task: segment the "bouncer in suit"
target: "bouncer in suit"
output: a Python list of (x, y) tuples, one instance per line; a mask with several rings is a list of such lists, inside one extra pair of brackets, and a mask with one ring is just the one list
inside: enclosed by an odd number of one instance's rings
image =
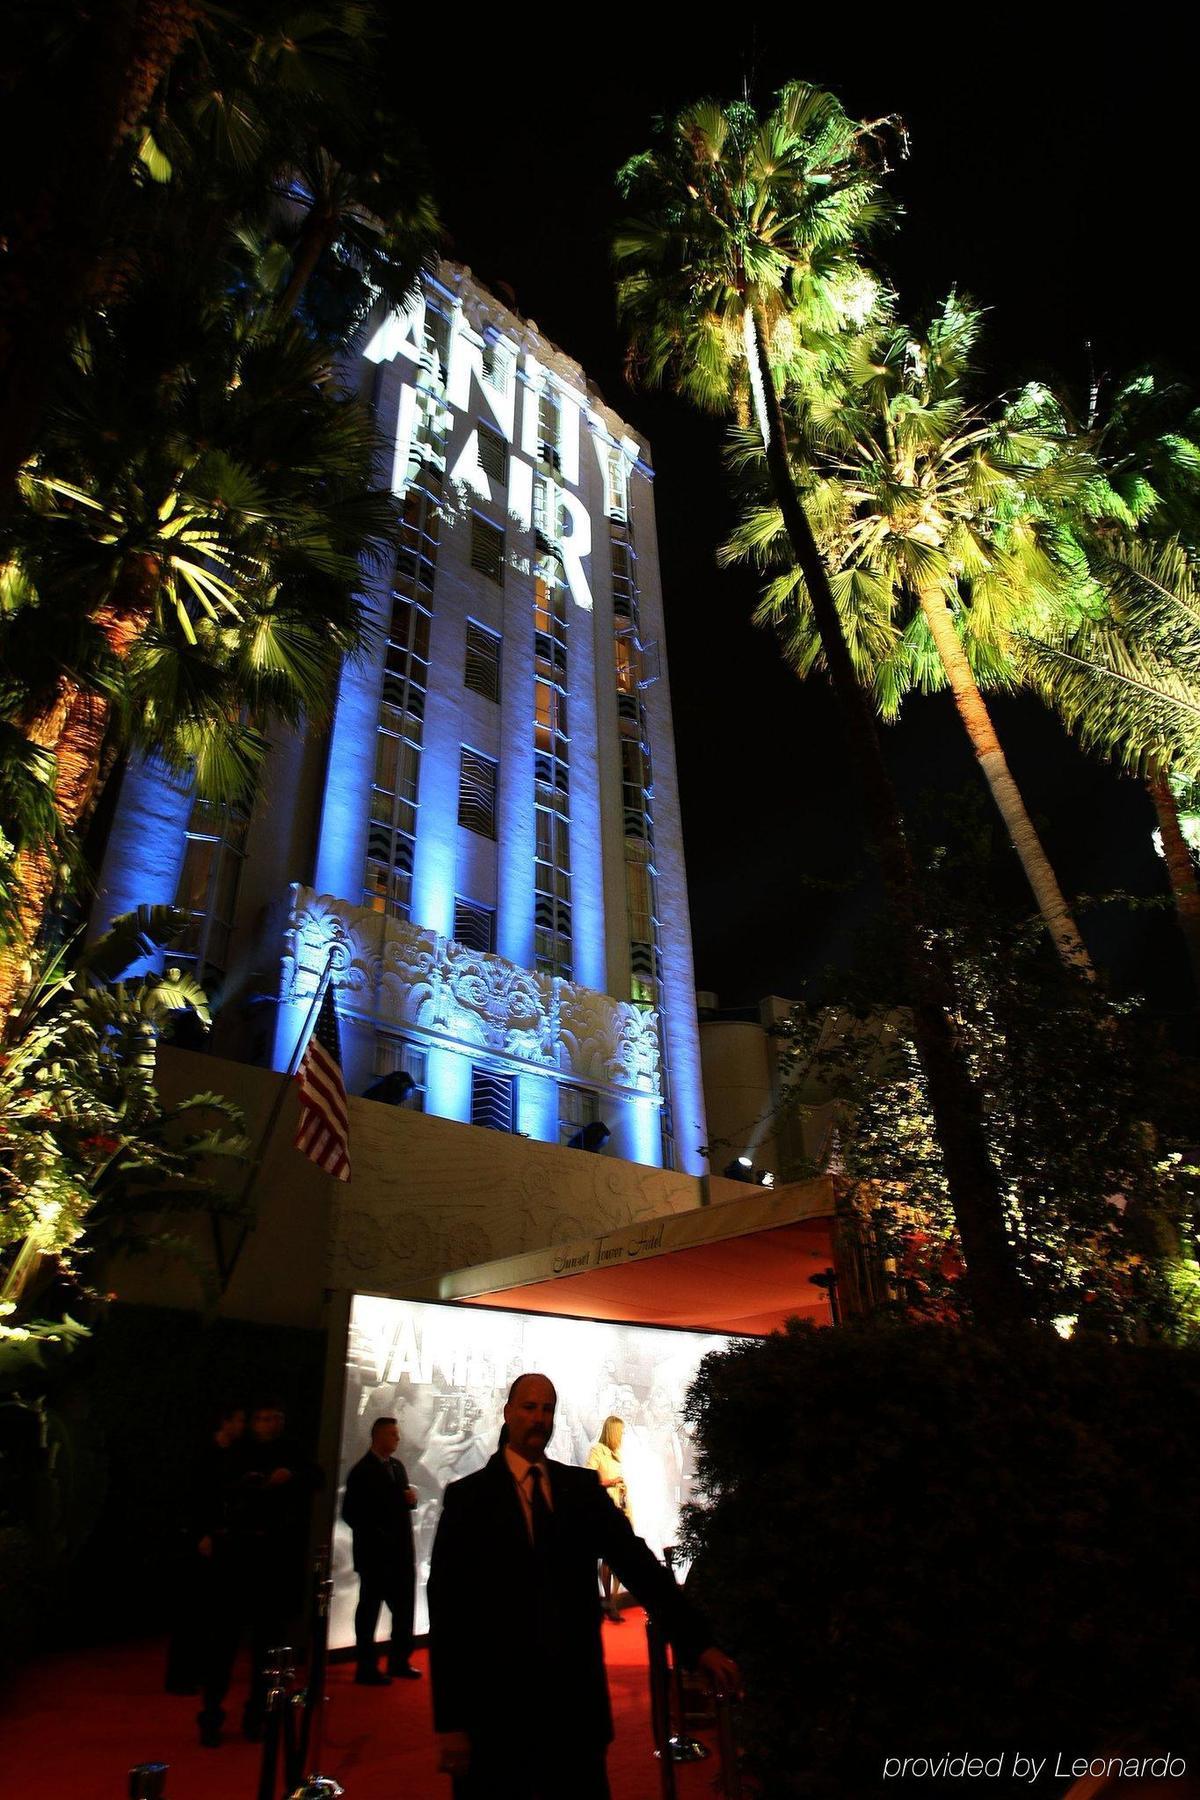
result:
[(605, 1559), (664, 1629), (683, 1661), (699, 1663), (720, 1686), (736, 1691), (737, 1669), (712, 1643), (705, 1624), (603, 1490), (594, 1471), (546, 1461), (544, 1451), (554, 1423), (555, 1389), (545, 1376), (529, 1374), (515, 1382), (504, 1413), (508, 1441), (482, 1470), (448, 1487), (434, 1547), (428, 1589), (435, 1728), (439, 1732), (442, 1768), (454, 1776), (457, 1800), (603, 1800), (609, 1793), (604, 1762), (613, 1727), (602, 1650), (597, 1561)]
[(411, 1513), (418, 1501), (403, 1465), (393, 1454), (400, 1437), (395, 1419), (378, 1419), (372, 1425), (371, 1448), (348, 1473), (341, 1515), (352, 1531), (354, 1567), (359, 1576), (359, 1599), (355, 1617), (357, 1680), (362, 1685), (386, 1685), (389, 1678), (378, 1671), (375, 1633), (381, 1604), (388, 1606), (392, 1628), (388, 1662), (390, 1675), (415, 1680), (420, 1673), (409, 1666), (413, 1637), (414, 1561)]

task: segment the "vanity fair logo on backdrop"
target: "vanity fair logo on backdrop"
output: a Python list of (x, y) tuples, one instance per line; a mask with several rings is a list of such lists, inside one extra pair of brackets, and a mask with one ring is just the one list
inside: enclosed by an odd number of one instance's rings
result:
[[(427, 1630), (425, 1581), (445, 1485), (482, 1467), (496, 1449), (506, 1392), (517, 1373), (540, 1368), (555, 1381), (560, 1399), (550, 1453), (558, 1461), (583, 1465), (607, 1415), (621, 1416), (627, 1426), (622, 1451), (636, 1529), (657, 1553), (676, 1540), (680, 1508), (692, 1494), (693, 1448), (681, 1415), (683, 1399), (704, 1355), (731, 1342), (725, 1336), (508, 1312), (480, 1307), (427, 1304), (356, 1295), (352, 1302), (338, 1483), (364, 1451), (372, 1419), (395, 1415), (401, 1430), (400, 1456), (420, 1499), (414, 1519), (417, 1577), (416, 1630)], [(336, 1648), (352, 1643), (356, 1582), (350, 1566), (350, 1534), (339, 1521), (334, 1536), (334, 1596), (330, 1641)]]

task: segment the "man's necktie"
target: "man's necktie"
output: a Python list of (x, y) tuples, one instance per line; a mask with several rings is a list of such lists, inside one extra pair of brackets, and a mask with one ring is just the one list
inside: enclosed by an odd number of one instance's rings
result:
[(536, 1553), (544, 1553), (549, 1547), (552, 1527), (550, 1510), (542, 1484), (542, 1471), (535, 1463), (531, 1468), (531, 1516), (533, 1545)]

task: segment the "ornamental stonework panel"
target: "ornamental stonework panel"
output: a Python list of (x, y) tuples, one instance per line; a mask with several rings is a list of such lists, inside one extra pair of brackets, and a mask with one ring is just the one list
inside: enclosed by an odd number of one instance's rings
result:
[(281, 973), (281, 1000), (300, 1003), (313, 996), (328, 965), (343, 1009), (386, 1027), (408, 1027), (557, 1072), (593, 1085), (654, 1096), (661, 1095), (658, 1015), (565, 980), (521, 968), (500, 956), (481, 954), (429, 930), (296, 885), (292, 898)]

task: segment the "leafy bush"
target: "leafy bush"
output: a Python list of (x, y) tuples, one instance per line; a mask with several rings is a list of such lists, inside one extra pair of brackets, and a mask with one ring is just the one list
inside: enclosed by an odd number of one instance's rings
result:
[(927, 1323), (816, 1331), (805, 1326), (708, 1357), (688, 1399), (698, 1436), (702, 1498), (688, 1518), (696, 1584), (748, 1680), (743, 1734), (766, 1797), (878, 1795), (885, 1756), (1030, 1752), (1089, 1754), (1133, 1740), (1186, 1749), (1200, 1705), (1200, 1664), (1195, 1626), (1200, 1596), (1194, 1537), (1200, 1478), (1200, 1353), (1158, 1344), (1137, 1347), (1033, 1332), (1002, 1342)]

